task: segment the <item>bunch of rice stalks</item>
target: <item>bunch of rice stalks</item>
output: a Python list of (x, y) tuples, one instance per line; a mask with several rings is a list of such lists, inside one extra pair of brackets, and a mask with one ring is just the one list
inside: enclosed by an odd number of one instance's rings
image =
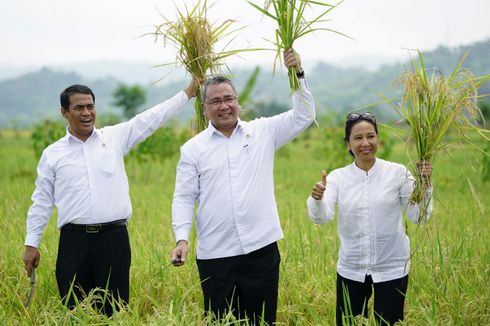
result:
[[(477, 143), (470, 138), (469, 132), (474, 131), (488, 141), (488, 131), (479, 128), (476, 123), (481, 114), (477, 104), (479, 96), (477, 91), (480, 86), (490, 79), (490, 75), (476, 77), (467, 69), (462, 67), (467, 54), (463, 56), (449, 76), (445, 76), (435, 69), (430, 75), (424, 65), (422, 54), (418, 51), (418, 62), (413, 60), (411, 70), (402, 74), (399, 80), (405, 92), (398, 106), (393, 106), (409, 126), (409, 139), (415, 144), (418, 162), (429, 161), (439, 152), (447, 148), (451, 143), (465, 141), (478, 147)], [(415, 168), (413, 174), (416, 178), (416, 186), (410, 199), (415, 203), (421, 203), (432, 180), (426, 178), (422, 179), (418, 176), (416, 164), (412, 164)], [(445, 142), (445, 135), (452, 130), (456, 131), (458, 137), (450, 142)], [(420, 216), (425, 216), (422, 211)]]
[[(333, 32), (345, 36), (346, 35), (331, 29), (325, 28), (313, 28), (319, 23), (328, 21), (323, 19), (328, 13), (344, 1), (342, 0), (337, 5), (332, 5), (318, 1), (302, 0), (266, 0), (263, 8), (249, 1), (249, 3), (263, 14), (276, 22), (278, 27), (275, 32), (275, 41), (271, 41), (277, 47), (277, 53), (274, 62), (274, 72), (277, 60), (281, 61), (281, 50), (292, 48), (295, 41), (301, 37), (318, 30), (323, 30)], [(292, 93), (301, 87), (296, 73), (293, 69), (289, 69), (288, 74), (290, 87)], [(315, 5), (328, 8), (320, 12), (315, 18), (308, 20), (305, 18), (306, 8)], [(272, 11), (269, 10), (272, 5)]]
[[(176, 62), (171, 64), (181, 64), (192, 77), (202, 82), (206, 80), (208, 74), (216, 74), (220, 72), (220, 68), (224, 66), (223, 59), (229, 56), (246, 51), (254, 51), (259, 49), (246, 49), (225, 51), (226, 45), (221, 52), (215, 52), (214, 47), (217, 42), (241, 29), (229, 30), (234, 21), (229, 19), (219, 24), (209, 22), (207, 0), (199, 1), (190, 10), (185, 5), (185, 12), (182, 12), (177, 9), (177, 21), (171, 21), (161, 14), (164, 20), (163, 24), (157, 25), (154, 33), (155, 39), (163, 38), (164, 45), (171, 43), (178, 48), (178, 52)], [(202, 102), (199, 90), (198, 91), (195, 104), (196, 120), (196, 134), (206, 128), (207, 124), (207, 120), (203, 114)], [(230, 40), (227, 45), (232, 41)]]

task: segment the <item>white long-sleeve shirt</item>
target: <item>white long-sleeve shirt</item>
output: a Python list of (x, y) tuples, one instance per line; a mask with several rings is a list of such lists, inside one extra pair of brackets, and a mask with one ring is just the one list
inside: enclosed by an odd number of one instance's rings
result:
[(32, 196), (33, 203), (27, 214), (27, 233), (25, 245), (38, 247), (43, 233), (52, 212), (52, 208), (56, 206), (58, 210), (57, 226), (60, 228), (67, 223), (86, 224), (95, 224), (130, 218), (132, 210), (129, 194), (128, 181), (124, 165), (124, 157), (133, 146), (143, 141), (170, 118), (181, 112), (188, 100), (188, 96), (182, 91), (170, 99), (146, 111), (139, 114), (127, 122), (100, 129), (94, 129), (90, 137), (84, 142), (70, 134), (68, 130), (66, 136), (46, 148), (43, 152), (37, 168), (36, 188)]
[(273, 166), (275, 150), (282, 146), (311, 124), (315, 116), (315, 110), (312, 96), (304, 80), (301, 80), (301, 90), (293, 94), (293, 109), (270, 118), (261, 118), (249, 122), (239, 121), (230, 138), (225, 136), (210, 123), (207, 129), (194, 137), (182, 146), (180, 160), (177, 167), (176, 183), (172, 211), (172, 220), (176, 241), (183, 240), (188, 241), (194, 214), (194, 206), (198, 203), (196, 219), (198, 237), (197, 254), (198, 259), (221, 258), (245, 254), (263, 247), (282, 238), (283, 234), (280, 224), (274, 192)]
[[(310, 217), (314, 223), (321, 224), (333, 219), (338, 205), (338, 232), (341, 243), (339, 253), (337, 270), (339, 274), (345, 278), (360, 282), (364, 282), (366, 274), (371, 275), (374, 282), (382, 282), (404, 277), (409, 271), (410, 243), (403, 226), (402, 209), (413, 223), (418, 223), (420, 211), (419, 205), (411, 204), (409, 199), (414, 187), (414, 179), (405, 166), (377, 158), (372, 168), (366, 172), (357, 167), (355, 163), (333, 171), (327, 176), (326, 189), (322, 200), (316, 200), (310, 196), (307, 200), (308, 212)], [(426, 196), (426, 217), (428, 218), (432, 210), (431, 189)]]

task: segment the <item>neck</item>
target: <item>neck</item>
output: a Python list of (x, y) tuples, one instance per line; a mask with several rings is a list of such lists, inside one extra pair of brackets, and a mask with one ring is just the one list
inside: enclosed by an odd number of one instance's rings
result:
[(233, 132), (237, 125), (238, 121), (231, 127), (227, 128), (216, 128), (216, 125), (215, 128), (228, 138), (230, 138)]
[(92, 129), (92, 131), (90, 133), (86, 134), (76, 134), (72, 133), (72, 132), (69, 127), (68, 131), (69, 129), (70, 134), (83, 142), (84, 142), (90, 137), (93, 132), (94, 129)]
[(375, 158), (373, 159), (368, 161), (364, 161), (356, 160), (355, 163), (357, 167), (366, 172), (367, 172), (372, 168), (375, 163), (376, 159)]

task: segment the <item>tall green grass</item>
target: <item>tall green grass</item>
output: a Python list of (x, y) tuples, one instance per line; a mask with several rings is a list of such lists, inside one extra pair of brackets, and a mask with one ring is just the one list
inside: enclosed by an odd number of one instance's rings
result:
[[(54, 274), (58, 239), (54, 215), (41, 241), (41, 263), (37, 270), (36, 290), (30, 307), (26, 310), (23, 305), (28, 293), (29, 281), (23, 268), (22, 256), (25, 233), (25, 218), (34, 186), (36, 160), (28, 138), (16, 139), (6, 134), (0, 138), (0, 224), (2, 228), (2, 249), (0, 255), (0, 325), (74, 324), (171, 325), (202, 325), (210, 322), (203, 318), (202, 297), (197, 269), (194, 261), (195, 235), (191, 240), (191, 256), (187, 264), (180, 268), (169, 267), (169, 254), (175, 243), (170, 224), (170, 215), (177, 156), (159, 163), (141, 162), (129, 157), (127, 164), (133, 207), (133, 217), (129, 225), (132, 253), (130, 304), (128, 310), (116, 314), (109, 320), (92, 310), (88, 299), (73, 311), (66, 310), (60, 303)], [(422, 226), (408, 225), (412, 251), (410, 279), (405, 312), (405, 325), (490, 325), (490, 295), (486, 288), (490, 280), (490, 245), (488, 212), (490, 200), (490, 184), (482, 182), (474, 167), (480, 162), (480, 153), (473, 148), (462, 145), (439, 155), (433, 163), (434, 204), (435, 210), (428, 223)], [(339, 246), (335, 222), (320, 226), (312, 224), (307, 217), (305, 202), (312, 186), (320, 177), (329, 153), (318, 156), (319, 141), (328, 142), (328, 130), (313, 128), (277, 153), (275, 171), (276, 195), (285, 236), (279, 243), (282, 259), (279, 290), (278, 325), (333, 325), (335, 320), (335, 283), (337, 254)], [(408, 164), (404, 144), (396, 144), (389, 159)], [(481, 205), (474, 200), (468, 181), (472, 183)], [(236, 324), (230, 315), (223, 324)]]

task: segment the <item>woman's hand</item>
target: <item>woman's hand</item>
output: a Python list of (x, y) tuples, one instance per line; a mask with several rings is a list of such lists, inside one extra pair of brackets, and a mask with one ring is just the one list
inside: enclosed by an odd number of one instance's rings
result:
[(326, 182), (327, 174), (325, 170), (322, 170), (322, 180), (318, 182), (313, 186), (311, 196), (313, 198), (316, 200), (321, 200), (326, 189)]
[(416, 163), (418, 174), (425, 184), (429, 186), (431, 185), (431, 180), (432, 168), (430, 163), (427, 159), (422, 161), (417, 161)]

